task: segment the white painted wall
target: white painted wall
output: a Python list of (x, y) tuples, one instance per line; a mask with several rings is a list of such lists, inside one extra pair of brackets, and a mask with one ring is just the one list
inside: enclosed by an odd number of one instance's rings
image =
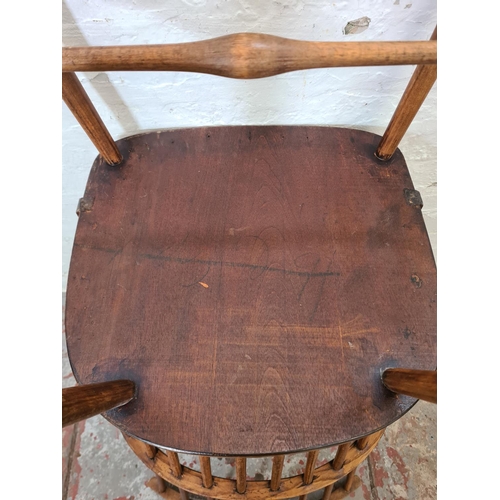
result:
[[(244, 81), (187, 73), (82, 73), (79, 77), (113, 137), (117, 139), (143, 131), (165, 128), (217, 125), (258, 124), (290, 124), (331, 125), (356, 128), (382, 134), (414, 69), (410, 66), (322, 69), (296, 72), (265, 79)], [(323, 41), (424, 40), (429, 38), (436, 24), (436, 0), (386, 0), (330, 1), (322, 0), (170, 0), (166, 2), (151, 0), (86, 0), (64, 0), (63, 5), (63, 42), (64, 46), (169, 43), (200, 40), (237, 32), (257, 32), (298, 39)], [(435, 85), (400, 146), (409, 166), (415, 186), (421, 192), (424, 202), (424, 215), (433, 248), (436, 254), (436, 87)], [(70, 256), (77, 219), (75, 213), (77, 201), (83, 194), (87, 177), (97, 151), (63, 103), (62, 118), (63, 169), (63, 289), (65, 290)], [(344, 35), (343, 30), (348, 22), (367, 16), (371, 21), (368, 28), (361, 33)]]

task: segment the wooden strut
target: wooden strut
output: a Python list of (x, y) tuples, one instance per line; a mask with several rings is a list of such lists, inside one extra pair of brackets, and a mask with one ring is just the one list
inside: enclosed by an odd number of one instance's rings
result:
[(338, 446), (337, 452), (332, 464), (332, 468), (337, 471), (341, 469), (342, 469), (348, 452), (352, 446), (352, 442), (342, 444)]
[(323, 494), (322, 500), (329, 500), (335, 483), (332, 483), (326, 487)]
[(203, 486), (206, 488), (211, 488), (213, 485), (213, 478), (212, 474), (211, 469), (210, 457), (206, 456), (199, 456)]
[(179, 458), (177, 453), (172, 451), (167, 451), (165, 452), (168, 458), (170, 465), (172, 471), (175, 476), (175, 477), (180, 478), (182, 475), (182, 467), (180, 463)]
[(275, 491), (279, 490), (284, 462), (285, 455), (275, 455), (273, 458), (272, 474), (270, 484), (270, 490)]
[(437, 403), (437, 371), (416, 370), (399, 368), (385, 369), (382, 375), (382, 380), (385, 386), (393, 392), (417, 398), (433, 403)]
[(106, 162), (110, 165), (117, 165), (121, 163), (123, 158), (111, 136), (97, 112), (76, 75), (73, 73), (62, 73), (62, 96), (64, 101)]
[[(405, 91), (384, 134), (378, 147), (375, 154), (378, 158), (385, 161), (390, 159), (396, 150), (401, 140), (406, 132), (435, 82), (437, 77), (437, 65), (427, 65), (419, 64), (415, 70), (411, 79), (407, 86)], [(437, 25), (431, 37), (431, 41), (437, 41)]]
[(75, 423), (128, 403), (135, 396), (135, 385), (132, 381), (126, 380), (116, 380), (96, 384), (82, 385), (74, 387), (66, 388), (62, 390), (62, 426), (64, 427)]
[[(197, 495), (206, 496), (223, 500), (239, 500), (243, 498), (284, 500), (295, 497), (304, 497), (317, 490), (326, 488), (325, 493), (333, 493), (332, 500), (345, 491), (343, 487), (333, 491), (336, 482), (344, 478), (360, 464), (371, 452), (375, 447), (383, 434), (384, 430), (376, 432), (369, 436), (366, 448), (362, 452), (350, 442), (342, 446), (340, 457), (344, 463), (339, 470), (334, 470), (331, 463), (326, 464), (314, 470), (313, 479), (310, 484), (304, 484), (304, 474), (282, 479), (278, 490), (271, 489), (270, 481), (263, 480), (247, 481), (245, 472), (246, 466), (246, 457), (237, 457), (236, 462), (236, 480), (218, 477), (214, 479), (213, 485), (209, 492), (203, 484), (202, 474), (187, 467), (183, 468), (182, 477), (177, 477), (172, 468), (167, 452), (159, 450), (153, 460), (148, 459), (144, 452), (140, 441), (124, 434), (127, 443), (148, 468), (174, 486)], [(359, 487), (359, 479), (354, 475), (352, 489)], [(273, 460), (273, 465), (281, 460)]]
[(304, 473), (304, 484), (311, 484), (313, 480), (313, 476), (317, 460), (319, 454), (319, 450), (314, 450), (309, 452), (308, 451), (306, 466)]
[(246, 457), (237, 457), (236, 460), (236, 491), (241, 494), (245, 493), (247, 485), (246, 480), (247, 482), (246, 475)]
[(426, 64), (435, 65), (437, 61), (437, 43), (432, 41), (362, 42), (314, 42), (289, 39), (270, 35), (253, 33), (238, 33), (212, 39), (178, 44), (93, 47), (66, 47), (62, 49), (63, 58), (62, 65), (63, 72), (87, 71), (180, 71), (212, 74), (226, 77), (247, 79), (267, 77), (287, 72), (314, 68), (414, 64)]

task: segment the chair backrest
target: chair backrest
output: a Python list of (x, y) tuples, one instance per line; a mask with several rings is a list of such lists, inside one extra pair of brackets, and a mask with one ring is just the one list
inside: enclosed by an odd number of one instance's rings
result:
[(314, 68), (418, 64), (408, 86), (375, 154), (382, 160), (390, 159), (437, 78), (437, 27), (428, 41), (396, 42), (307, 42), (254, 33), (240, 33), (203, 41), (179, 44), (95, 47), (63, 47), (63, 99), (107, 163), (111, 165), (120, 164), (123, 159), (113, 140), (74, 72), (81, 71), (177, 71), (204, 73), (243, 79), (267, 77), (287, 72)]

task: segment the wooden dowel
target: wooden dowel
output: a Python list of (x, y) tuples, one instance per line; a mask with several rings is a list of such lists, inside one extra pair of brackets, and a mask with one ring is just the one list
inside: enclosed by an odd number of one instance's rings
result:
[(237, 457), (236, 460), (236, 488), (237, 492), (241, 494), (246, 491), (246, 457)]
[(179, 488), (180, 498), (182, 500), (189, 500), (189, 497), (187, 491), (183, 490), (184, 489)]
[(354, 469), (347, 475), (346, 484), (345, 482), (344, 489), (348, 492), (350, 492), (352, 488), (354, 478), (356, 469)]
[(170, 466), (174, 475), (179, 479), (182, 475), (182, 467), (179, 460), (178, 455), (176, 452), (170, 451), (166, 451), (166, 454), (168, 458)]
[(313, 479), (313, 475), (319, 452), (319, 450), (315, 450), (308, 452), (306, 465), (304, 473), (304, 477), (303, 481), (306, 485), (311, 483)]
[(64, 72), (85, 71), (179, 71), (205, 73), (234, 78), (261, 78), (292, 71), (315, 68), (361, 66), (420, 64), (437, 64), (437, 43), (432, 41), (360, 42), (312, 42), (289, 39), (270, 35), (251, 33), (239, 33), (207, 40), (178, 44), (93, 47), (63, 47), (62, 67)]
[(336, 455), (332, 464), (333, 469), (335, 470), (339, 470), (343, 467), (347, 453), (353, 444), (349, 442), (350, 443), (341, 444), (338, 448)]
[(111, 165), (118, 165), (123, 159), (116, 145), (93, 105), (76, 75), (73, 73), (62, 73), (62, 96), (64, 101), (106, 162)]
[(365, 449), (367, 445), (369, 440), (369, 436), (364, 436), (366, 437), (361, 438), (356, 441), (356, 447), (361, 451)]
[(308, 496), (306, 493), (305, 495), (301, 495), (299, 496), (299, 500), (307, 500), (307, 496)]
[[(437, 66), (419, 64), (415, 70), (387, 128), (375, 153), (378, 158), (384, 160), (389, 160), (396, 150), (400, 142), (435, 82), (437, 77)], [(436, 27), (431, 38), (434, 42), (437, 40), (437, 27)]]
[(390, 391), (424, 400), (433, 403), (437, 403), (437, 372), (433, 371), (417, 370), (396, 368), (384, 370), (382, 376), (382, 380), (384, 384)]
[(330, 497), (334, 486), (334, 483), (331, 484), (325, 488), (323, 495), (322, 500), (329, 500)]
[(206, 456), (200, 456), (200, 465), (203, 484), (204, 488), (211, 488), (213, 485), (213, 478), (212, 474), (211, 469), (210, 457)]
[(75, 423), (128, 403), (134, 397), (135, 391), (135, 386), (133, 382), (128, 380), (116, 380), (114, 381), (106, 382), (95, 384), (84, 385), (68, 388), (62, 390), (62, 426), (64, 427)]
[(280, 489), (281, 479), (285, 455), (275, 455), (273, 458), (272, 474), (271, 478), (270, 487), (271, 491), (276, 491)]

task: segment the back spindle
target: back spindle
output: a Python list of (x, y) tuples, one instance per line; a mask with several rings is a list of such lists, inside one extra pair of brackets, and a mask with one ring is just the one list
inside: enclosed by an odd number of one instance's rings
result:
[(241, 494), (245, 493), (247, 484), (246, 483), (246, 457), (237, 457), (236, 460), (236, 491)]
[(175, 477), (180, 478), (182, 475), (182, 467), (179, 460), (177, 452), (167, 451), (166, 454), (168, 458), (171, 469)]
[(309, 452), (308, 451), (306, 466), (304, 474), (304, 484), (308, 485), (312, 482), (313, 478), (313, 474), (319, 453), (319, 450), (314, 450)]
[(210, 457), (206, 456), (200, 456), (200, 463), (203, 485), (206, 488), (212, 488), (213, 484), (213, 478), (212, 474), (211, 469)]
[(279, 490), (280, 486), (283, 467), (285, 455), (275, 455), (273, 458), (272, 475), (271, 479), (270, 486), (271, 491), (275, 491)]
[(334, 470), (340, 470), (343, 466), (348, 452), (352, 445), (352, 442), (348, 442), (350, 443), (345, 443), (339, 446), (335, 457), (333, 461), (332, 466)]

